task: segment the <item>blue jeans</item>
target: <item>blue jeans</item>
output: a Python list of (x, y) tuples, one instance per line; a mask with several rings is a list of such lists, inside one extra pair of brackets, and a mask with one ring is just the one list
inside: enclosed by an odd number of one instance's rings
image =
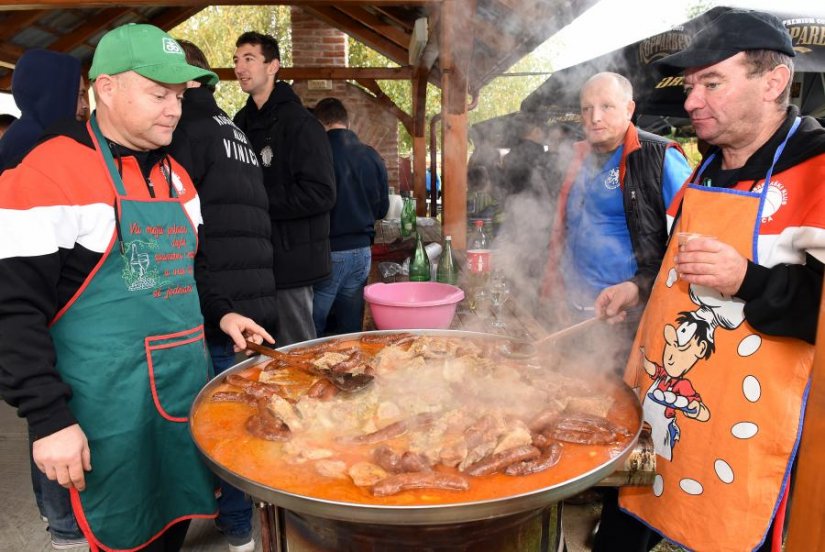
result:
[(367, 247), (343, 251), (332, 251), (332, 271), (330, 277), (314, 285), (313, 315), (317, 336), (334, 335), (361, 331), (364, 305), (363, 291), (369, 274), (371, 263), (371, 249)]
[(36, 502), (41, 515), (48, 519), (49, 530), (53, 538), (73, 540), (84, 537), (78, 526), (72, 510), (69, 491), (55, 481), (49, 480), (45, 474), (37, 467), (31, 457), (32, 451), (31, 445), (34, 441), (34, 437), (30, 429), (29, 432), (30, 445), (29, 449), (32, 484)]
[[(219, 531), (229, 537), (245, 538), (251, 535), (252, 527), (252, 502), (244, 492), (221, 480), (221, 494), (218, 500), (218, 515), (216, 521), (216, 525)], [(215, 374), (220, 374), (237, 363), (232, 341), (228, 338), (220, 340), (212, 340), (208, 344)]]

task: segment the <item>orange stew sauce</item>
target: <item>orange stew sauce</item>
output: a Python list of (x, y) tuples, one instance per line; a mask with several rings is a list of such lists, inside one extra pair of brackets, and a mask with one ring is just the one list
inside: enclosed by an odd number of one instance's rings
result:
[[(559, 484), (576, 478), (602, 465), (623, 451), (628, 442), (605, 446), (564, 443), (560, 462), (550, 470), (526, 476), (510, 476), (502, 474), (474, 477), (440, 465), (434, 468), (440, 472), (460, 474), (470, 482), (468, 491), (433, 490), (429, 489), (405, 491), (389, 497), (374, 497), (369, 487), (357, 487), (350, 478), (336, 479), (323, 476), (316, 471), (311, 460), (299, 464), (287, 463), (282, 452), (285, 443), (262, 440), (250, 435), (245, 428), (246, 421), (255, 411), (254, 407), (243, 404), (202, 400), (193, 416), (192, 429), (196, 441), (203, 451), (216, 463), (242, 477), (271, 488), (317, 499), (373, 505), (419, 506), (480, 501), (519, 495)], [(636, 397), (618, 381), (612, 393), (614, 401), (608, 416), (611, 421), (635, 434), (640, 422), (637, 412)], [(339, 452), (338, 457), (349, 465), (358, 461), (372, 461), (372, 450), (379, 445), (339, 445), (332, 440), (324, 447)], [(398, 450), (406, 450), (406, 438), (402, 436), (382, 443)], [(267, 361), (241, 372), (243, 376), (257, 380), (258, 374)], [(356, 344), (366, 352), (374, 352), (376, 346), (344, 341), (343, 346)], [(211, 393), (238, 389), (223, 384), (217, 386)], [(306, 376), (307, 388), (315, 378)]]

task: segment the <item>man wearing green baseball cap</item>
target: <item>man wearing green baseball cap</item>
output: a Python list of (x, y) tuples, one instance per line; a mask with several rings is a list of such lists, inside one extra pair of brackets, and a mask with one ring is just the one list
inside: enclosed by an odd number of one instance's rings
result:
[[(0, 394), (25, 417), (34, 436), (33, 457), (38, 468), (70, 491), (74, 513), (91, 549), (179, 550), (191, 519), (215, 516), (214, 478), (202, 462), (189, 433), (188, 414), (195, 396), (210, 377), (200, 304), (192, 272), (201, 221), (200, 200), (187, 172), (165, 150), (181, 115), (181, 100), (188, 80), (216, 83), (215, 73), (187, 64), (181, 46), (160, 29), (149, 25), (125, 25), (102, 36), (89, 74), (98, 107), (88, 123), (55, 128), (18, 166), (0, 177), (0, 308)], [(251, 319), (229, 312), (219, 322), (240, 351), (248, 340), (274, 342), (271, 336)]]

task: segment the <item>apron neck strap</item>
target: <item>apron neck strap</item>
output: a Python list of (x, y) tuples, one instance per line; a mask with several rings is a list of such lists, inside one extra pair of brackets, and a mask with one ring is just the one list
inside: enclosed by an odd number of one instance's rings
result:
[[(801, 119), (798, 115), (791, 126), (784, 139), (774, 152), (772, 163), (765, 176), (764, 189), (767, 189), (775, 166), (785, 148), (787, 143), (798, 129), (801, 123)], [(716, 156), (718, 152), (715, 152), (707, 157), (698, 170), (692, 184), (698, 184), (701, 176), (712, 161)]]
[[(96, 116), (96, 112), (93, 112), (88, 123), (91, 131), (92, 140), (97, 150), (101, 155), (108, 172), (110, 176), (110, 180), (117, 194), (121, 196), (126, 196), (127, 192), (120, 173), (114, 159), (108, 142), (101, 131)], [(160, 166), (161, 171), (169, 186), (169, 193), (170, 197), (177, 197), (177, 191), (172, 183), (172, 175), (171, 164), (166, 156)], [(147, 179), (147, 182), (150, 187), (150, 194), (154, 197), (151, 181)]]
[(776, 150), (770, 167), (765, 177), (764, 190), (767, 190), (775, 166), (785, 148), (786, 144), (795, 133), (801, 124), (801, 118), (797, 116), (794, 122), (783, 141)]
[(97, 121), (96, 112), (93, 112), (90, 118), (89, 123), (92, 133), (92, 138), (96, 148), (101, 155), (108, 172), (110, 176), (110, 180), (118, 195), (125, 196), (126, 192), (125, 186), (116, 165), (107, 140), (103, 135)]

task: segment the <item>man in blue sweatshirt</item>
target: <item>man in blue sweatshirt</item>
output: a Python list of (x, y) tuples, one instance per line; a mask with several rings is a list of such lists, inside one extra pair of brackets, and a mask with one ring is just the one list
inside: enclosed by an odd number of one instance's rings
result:
[(362, 331), (363, 294), (371, 264), (371, 246), (374, 240), (374, 225), (376, 220), (384, 217), (388, 209), (388, 178), (384, 162), (374, 149), (360, 141), (355, 133), (350, 130), (348, 113), (342, 102), (336, 98), (326, 98), (318, 102), (313, 112), (326, 130), (332, 151), (338, 199), (330, 214), (330, 241), (332, 260), (332, 273), (328, 278), (314, 284), (313, 318), (318, 336)]

